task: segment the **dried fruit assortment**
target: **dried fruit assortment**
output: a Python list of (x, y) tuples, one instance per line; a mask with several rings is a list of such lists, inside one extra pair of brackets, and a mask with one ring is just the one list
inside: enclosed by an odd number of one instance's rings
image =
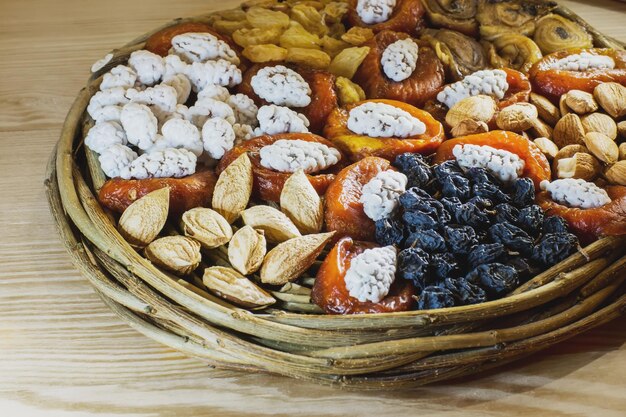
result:
[(99, 202), (115, 216), (121, 236), (155, 266), (235, 305), (250, 309), (279, 308), (297, 312), (339, 314), (382, 313), (443, 308), (480, 303), (504, 297), (531, 277), (564, 260), (585, 244), (606, 235), (626, 235), (626, 52), (596, 44), (585, 26), (556, 12), (551, 2), (402, 0), (299, 1), (253, 0), (234, 10), (217, 12), (205, 19), (180, 23), (156, 32), (124, 61), (110, 57), (94, 65), (101, 84), (86, 108), (90, 120), (83, 144), (108, 180), (99, 186)]

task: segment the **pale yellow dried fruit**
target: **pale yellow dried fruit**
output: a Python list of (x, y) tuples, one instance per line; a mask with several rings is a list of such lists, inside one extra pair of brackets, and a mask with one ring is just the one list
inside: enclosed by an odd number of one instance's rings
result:
[(262, 230), (257, 230), (247, 225), (237, 231), (233, 236), (228, 247), (228, 257), (231, 264), (235, 269), (244, 275), (247, 275), (256, 272), (261, 266), (266, 253), (266, 239)]
[(466, 119), (459, 122), (456, 126), (451, 129), (451, 135), (456, 138), (474, 134), (484, 133), (489, 131), (489, 127), (486, 123), (482, 121), (478, 121), (471, 119)]
[(538, 117), (538, 113), (537, 109), (533, 104), (527, 103), (516, 103), (502, 109), (498, 114), (496, 118), (496, 124), (500, 129), (510, 131), (519, 132), (527, 130), (533, 127)]
[(572, 144), (583, 144), (585, 132), (579, 116), (573, 113), (569, 113), (562, 117), (556, 125), (554, 129), (552, 139), (560, 148)]
[(300, 48), (289, 48), (285, 60), (287, 62), (295, 64), (305, 65), (312, 68), (319, 69), (327, 69), (330, 64), (331, 60), (330, 56), (326, 53), (320, 50)]
[(235, 270), (231, 268), (218, 266), (208, 268), (204, 270), (203, 283), (210, 291), (225, 299), (243, 307), (255, 309), (267, 307), (276, 301), (272, 296)]
[(231, 36), (235, 31), (245, 28), (249, 28), (250, 26), (247, 20), (238, 21), (224, 20), (216, 20), (213, 24), (213, 28), (219, 33), (225, 35)]
[(118, 229), (123, 238), (134, 247), (139, 248), (143, 248), (156, 238), (164, 226), (167, 220), (169, 208), (169, 199), (170, 191), (167, 187), (149, 193), (138, 199), (126, 208), (119, 220), (118, 225)]
[(625, 160), (626, 158), (626, 142), (620, 144), (618, 148), (619, 150), (619, 160)]
[(329, 71), (334, 75), (341, 76), (351, 79), (363, 61), (370, 51), (370, 47), (350, 47), (352, 48), (347, 48), (342, 51), (333, 58), (329, 67)]
[(590, 132), (585, 135), (584, 140), (585, 145), (593, 155), (603, 162), (611, 164), (617, 161), (619, 156), (619, 150), (617, 144), (611, 139), (602, 133), (594, 132)]
[(323, 12), (324, 17), (327, 24), (340, 23), (344, 15), (348, 12), (349, 8), (349, 4), (346, 2), (341, 2), (333, 1), (325, 5)]
[(303, 170), (299, 170), (294, 173), (286, 180), (280, 196), (280, 205), (281, 209), (293, 222), (302, 234), (306, 234), (319, 233), (323, 225), (324, 214), (322, 201)]
[(497, 105), (495, 101), (492, 97), (484, 95), (477, 95), (475, 96), (467, 97), (457, 102), (447, 113), (445, 117), (446, 123), (452, 128), (456, 127), (462, 120), (470, 119), (487, 123), (494, 117), (497, 109)]
[(231, 224), (237, 219), (247, 206), (252, 192), (253, 178), (252, 165), (247, 154), (243, 153), (221, 173), (216, 183), (212, 200), (212, 208), (219, 213)]
[(620, 118), (626, 116), (626, 87), (625, 87), (618, 83), (610, 82), (602, 83), (595, 87), (593, 95), (602, 108), (611, 116), (615, 118)]
[(226, 219), (216, 211), (208, 208), (199, 207), (188, 210), (181, 216), (181, 227), (185, 235), (199, 241), (202, 246), (207, 249), (215, 248), (223, 245), (229, 242), (233, 235), (232, 228)]
[(279, 39), (279, 45), (285, 49), (296, 48), (321, 49), (321, 39), (316, 35), (308, 32), (300, 24), (292, 24), (288, 29), (283, 32)]
[(598, 105), (594, 98), (592, 94), (583, 91), (577, 90), (570, 90), (565, 96), (565, 102), (569, 108), (578, 114), (581, 115), (594, 112), (598, 109)]
[(287, 49), (271, 44), (264, 44), (260, 45), (251, 45), (244, 48), (241, 54), (252, 62), (256, 63), (260, 63), (274, 61), (284, 61), (287, 55)]
[(261, 28), (243, 28), (234, 32), (232, 36), (234, 41), (239, 45), (245, 47), (252, 45), (270, 44), (274, 44), (278, 43), (282, 33), (283, 33), (283, 28), (277, 27)]
[(313, 234), (294, 238), (279, 244), (266, 255), (260, 274), (261, 282), (274, 285), (281, 285), (296, 279), (310, 267), (319, 255), (334, 234), (334, 231), (329, 233)]
[(272, 207), (263, 205), (251, 207), (242, 212), (241, 215), (245, 224), (263, 231), (267, 240), (271, 242), (279, 243), (302, 235), (293, 222), (282, 212)]
[(329, 26), (329, 31), (328, 36), (335, 38), (340, 38), (342, 35), (346, 33), (346, 28), (340, 21)]
[(338, 39), (333, 38), (329, 36), (324, 36), (321, 40), (321, 46), (323, 51), (333, 58), (342, 51), (350, 46), (350, 44)]
[(291, 12), (290, 13), (291, 19), (301, 24), (305, 30), (318, 36), (323, 36), (328, 33), (328, 28), (324, 22), (324, 19), (319, 11), (312, 6), (303, 4), (297, 4), (291, 8)]
[(145, 256), (154, 264), (160, 267), (180, 275), (187, 275), (194, 271), (198, 266), (201, 260), (200, 243), (193, 239), (182, 236), (167, 236), (158, 239), (150, 243), (145, 249)]
[(558, 178), (570, 178), (583, 179), (587, 181), (590, 181), (597, 177), (601, 172), (601, 165), (595, 157), (587, 153), (575, 153), (572, 157), (559, 159), (556, 164), (556, 173)]
[(335, 84), (336, 89), (338, 98), (341, 105), (343, 106), (365, 100), (366, 96), (362, 88), (357, 84), (344, 77), (340, 76), (336, 77)]
[(615, 140), (617, 136), (617, 125), (613, 119), (609, 116), (605, 114), (596, 112), (583, 116), (581, 120), (583, 127), (586, 133), (593, 132), (598, 132), (604, 134), (613, 140)]
[(374, 33), (372, 29), (355, 26), (351, 28), (345, 33), (341, 37), (342, 40), (350, 44), (355, 46), (359, 46), (366, 42), (374, 37)]
[(626, 160), (620, 160), (607, 168), (604, 173), (605, 178), (612, 184), (623, 185), (621, 186), (626, 186)]
[(539, 117), (545, 122), (551, 126), (553, 126), (557, 123), (561, 116), (559, 109), (548, 99), (545, 97), (535, 93), (530, 93), (530, 101), (536, 108), (538, 112)]
[(277, 27), (284, 28), (288, 28), (290, 20), (288, 15), (280, 11), (271, 10), (261, 7), (252, 7), (246, 11), (246, 19), (252, 27), (261, 28)]
[(557, 154), (559, 150), (558, 146), (554, 142), (549, 139), (545, 137), (538, 137), (533, 141), (542, 152), (548, 159), (554, 159)]

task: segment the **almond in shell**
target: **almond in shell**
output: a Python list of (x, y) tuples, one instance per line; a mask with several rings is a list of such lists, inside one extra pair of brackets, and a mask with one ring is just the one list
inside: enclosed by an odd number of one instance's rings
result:
[(197, 241), (183, 236), (167, 236), (158, 239), (149, 244), (145, 249), (145, 256), (154, 264), (177, 274), (186, 275), (192, 272), (197, 268), (201, 260), (200, 245)]
[(617, 144), (607, 136), (601, 133), (595, 132), (590, 132), (585, 135), (584, 142), (589, 151), (600, 160), (608, 164), (611, 164), (617, 161), (619, 156), (619, 150)]
[(191, 237), (199, 241), (202, 246), (207, 249), (215, 248), (223, 245), (229, 242), (233, 234), (231, 226), (225, 218), (217, 212), (211, 209), (199, 207), (189, 210), (182, 215), (181, 224), (185, 236)]
[(535, 124), (535, 121), (538, 117), (538, 113), (537, 109), (533, 104), (527, 103), (516, 103), (502, 109), (498, 114), (496, 118), (496, 122), (498, 127), (503, 130), (519, 132), (529, 129)]
[(238, 219), (242, 212), (247, 206), (252, 192), (253, 180), (252, 164), (247, 154), (243, 153), (221, 173), (217, 181), (212, 199), (212, 208), (219, 213), (231, 224)]
[(280, 205), (281, 209), (293, 222), (302, 234), (306, 234), (319, 233), (322, 227), (324, 215), (322, 201), (318, 194), (311, 184), (303, 170), (298, 170), (287, 179), (281, 192), (280, 199)]
[(278, 243), (297, 237), (301, 236), (300, 232), (293, 222), (282, 212), (272, 207), (263, 205), (251, 207), (242, 212), (241, 215), (245, 224), (263, 231), (267, 240), (271, 242)]
[(243, 307), (256, 309), (263, 308), (275, 303), (276, 300), (268, 293), (259, 287), (247, 278), (232, 268), (215, 266), (205, 269), (203, 277), (203, 282), (208, 289), (217, 295), (223, 298)]
[(583, 91), (577, 90), (570, 90), (565, 96), (565, 102), (569, 108), (578, 114), (582, 115), (596, 111), (598, 109), (598, 105), (595, 100), (592, 94)]
[(470, 119), (487, 123), (494, 117), (497, 109), (497, 105), (495, 101), (492, 97), (484, 95), (477, 95), (462, 99), (453, 106), (447, 113), (445, 117), (446, 123), (452, 128), (453, 128), (466, 119)]
[(539, 117), (545, 122), (551, 126), (554, 126), (558, 121), (561, 115), (559, 110), (550, 100), (545, 97), (535, 93), (530, 93), (530, 101), (536, 108), (538, 112)]
[(246, 225), (237, 231), (233, 236), (228, 247), (228, 257), (231, 264), (236, 270), (244, 275), (247, 275), (256, 272), (261, 266), (266, 253), (266, 239), (262, 230), (256, 230), (250, 226)]
[(135, 248), (143, 248), (156, 238), (164, 226), (167, 220), (169, 208), (169, 188), (166, 187), (149, 193), (132, 203), (123, 213), (118, 223), (118, 229), (121, 235), (127, 241)]
[(612, 82), (605, 82), (607, 83), (602, 83), (595, 87), (593, 95), (602, 108), (611, 116), (615, 118), (620, 118), (626, 115), (626, 87), (625, 87), (618, 83)]
[(329, 233), (314, 234), (294, 238), (279, 244), (266, 255), (260, 274), (262, 283), (276, 285), (281, 285), (295, 280), (310, 267), (319, 255), (325, 246), (335, 233), (331, 232)]
[(558, 178), (571, 178), (582, 179), (588, 181), (595, 179), (601, 172), (601, 165), (595, 157), (586, 153), (576, 153), (571, 157), (559, 159), (556, 165), (557, 165), (556, 173)]
[(560, 119), (555, 126), (553, 131), (552, 140), (561, 148), (568, 145), (577, 144), (583, 144), (585, 133), (582, 123), (578, 114), (570, 113)]
[(601, 133), (609, 137), (610, 139), (615, 140), (617, 137), (617, 125), (613, 119), (609, 116), (605, 114), (596, 112), (583, 116), (581, 120), (583, 127), (586, 133), (592, 132), (596, 132)]
[(612, 165), (605, 170), (604, 176), (611, 184), (615, 184), (619, 185), (626, 186), (626, 160), (621, 160)]

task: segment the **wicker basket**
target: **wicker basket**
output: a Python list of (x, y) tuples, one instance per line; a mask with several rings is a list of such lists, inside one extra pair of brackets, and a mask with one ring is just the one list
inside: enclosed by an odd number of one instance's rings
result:
[[(91, 96), (97, 91), (101, 74), (126, 59), (131, 52), (142, 48), (148, 34), (115, 51), (113, 60), (102, 70), (93, 76), (79, 94), (69, 112), (48, 168), (46, 186), (50, 207), (62, 238), (75, 264), (110, 308), (135, 329), (162, 343), (216, 367), (267, 372), (362, 389), (394, 388), (420, 385), (471, 374), (516, 360), (616, 318), (626, 310), (625, 280), (626, 276), (626, 238), (613, 237), (600, 240), (532, 279), (505, 298), (481, 304), (437, 310), (351, 316), (330, 316), (314, 314), (315, 306), (308, 304), (306, 295), (282, 294), (281, 308), (250, 313), (204, 291), (198, 276), (184, 282), (162, 272), (131, 248), (118, 233), (111, 218), (93, 196), (105, 180), (94, 155), (81, 144), (84, 132), (90, 127), (84, 112)], [(601, 34), (568, 10), (558, 7), (557, 12), (584, 25), (594, 37), (597, 46), (621, 48), (621, 44)], [(210, 21), (210, 15), (189, 19), (177, 19), (164, 27), (188, 20)], [(223, 262), (218, 254), (214, 259), (215, 263)]]

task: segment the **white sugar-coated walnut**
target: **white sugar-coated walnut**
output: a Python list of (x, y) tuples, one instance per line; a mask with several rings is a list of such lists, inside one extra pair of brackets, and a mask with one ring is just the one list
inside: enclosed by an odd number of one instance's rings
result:
[(300, 169), (307, 173), (313, 173), (322, 171), (334, 165), (340, 161), (341, 155), (337, 149), (328, 147), (327, 145), (320, 143), (301, 140), (292, 140), (280, 139), (270, 145), (264, 146), (260, 150), (261, 165), (266, 168), (281, 172), (295, 172)]
[(293, 107), (305, 107), (311, 103), (311, 89), (308, 83), (304, 80), (300, 74), (282, 65), (263, 67), (251, 78), (251, 85), (255, 93), (261, 98), (267, 102), (282, 106)]
[(85, 145), (90, 149), (99, 154), (103, 153), (107, 149), (113, 145), (118, 144), (123, 145), (127, 145), (127, 138), (124, 130), (118, 122), (114, 121), (109, 121), (105, 122), (102, 122), (92, 127), (87, 134), (85, 138)]
[(453, 153), (459, 165), (463, 170), (467, 170), (473, 167), (478, 167), (486, 169), (502, 182), (507, 183), (512, 182), (521, 176), (526, 162), (516, 154), (505, 150), (498, 149), (488, 146), (466, 144), (464, 145), (456, 145), (453, 149)]
[(126, 89), (134, 86), (137, 79), (137, 75), (135, 71), (131, 68), (127, 66), (123, 65), (118, 65), (103, 75), (103, 79), (99, 89), (103, 90), (117, 87), (121, 87)]
[(419, 50), (418, 45), (412, 39), (408, 38), (395, 41), (385, 49), (381, 57), (381, 64), (387, 77), (394, 81), (399, 82), (409, 78), (416, 68)]
[(229, 122), (222, 118), (213, 118), (206, 121), (202, 129), (202, 140), (204, 147), (204, 149), (211, 158), (216, 159), (221, 159), (226, 151), (232, 149), (235, 143), (236, 137), (233, 127)]
[(126, 90), (121, 87), (113, 88), (99, 91), (91, 97), (87, 110), (88, 113), (97, 123), (102, 121), (111, 120), (116, 120), (114, 116), (119, 117), (119, 109), (114, 108), (123, 105), (129, 102), (125, 95)]
[(132, 103), (144, 104), (150, 107), (154, 112), (157, 115), (169, 114), (175, 111), (177, 106), (178, 94), (176, 89), (169, 85), (164, 84), (160, 84), (153, 87), (149, 87), (144, 90), (139, 90), (132, 88), (127, 90), (126, 95)]
[(172, 38), (172, 48), (175, 53), (183, 57), (190, 62), (203, 62), (208, 60), (223, 59), (228, 61), (236, 65), (240, 63), (238, 56), (230, 47), (227, 43), (219, 39), (211, 33), (183, 33)]
[(398, 200), (401, 194), (406, 190), (407, 178), (404, 174), (396, 171), (386, 170), (379, 173), (366, 184), (362, 187), (362, 194), (360, 200), (363, 205), (365, 214), (371, 219), (375, 221), (389, 217), (398, 205)]
[(355, 133), (372, 137), (393, 137), (404, 138), (422, 134), (426, 132), (426, 127), (424, 123), (407, 112), (390, 104), (371, 102), (370, 101), (350, 109), (347, 125), (349, 129)]
[(395, 278), (397, 255), (396, 250), (394, 246), (387, 246), (383, 247), (367, 249), (353, 258), (352, 259), (344, 277), (344, 281), (350, 296), (355, 298), (362, 302), (372, 302), (377, 303), (384, 299), (389, 292), (391, 286)]
[(165, 71), (165, 65), (162, 57), (147, 50), (139, 50), (132, 53), (131, 54), (128, 61), (128, 65), (135, 70), (139, 82), (148, 86), (153, 85), (159, 82), (163, 76)]
[(187, 67), (186, 73), (192, 84), (194, 91), (198, 92), (210, 85), (218, 85), (226, 87), (233, 87), (241, 83), (242, 79), (241, 70), (235, 65), (225, 60), (220, 59), (215, 61), (195, 62)]
[[(211, 98), (204, 98), (197, 101), (192, 107), (188, 108), (184, 114), (186, 120), (190, 121), (199, 128), (202, 128), (206, 121), (211, 118), (219, 117), (224, 119), (233, 125), (235, 122), (235, 118), (233, 110), (228, 104)], [(185, 111), (183, 107), (179, 107), (179, 111)]]
[(112, 178), (120, 176), (122, 171), (128, 167), (138, 156), (134, 151), (127, 146), (120, 144), (114, 144), (102, 152), (99, 156), (99, 162), (102, 170), (108, 178)]
[(197, 93), (197, 100), (199, 101), (205, 98), (210, 98), (219, 101), (226, 102), (230, 96), (230, 93), (227, 88), (219, 85), (209, 85)]
[(443, 103), (450, 108), (459, 101), (470, 96), (483, 95), (488, 95), (498, 99), (502, 99), (509, 87), (507, 80), (507, 74), (502, 70), (497, 69), (493, 70), (481, 70), (467, 76), (462, 80), (451, 84), (445, 87), (437, 96), (437, 100)]
[(128, 142), (142, 150), (146, 150), (152, 147), (156, 141), (157, 135), (158, 123), (157, 119), (148, 106), (137, 103), (129, 103), (124, 106), (122, 110), (120, 120), (126, 134)]
[(615, 68), (615, 61), (610, 56), (589, 54), (588, 52), (583, 52), (579, 54), (573, 54), (560, 59), (553, 64), (552, 68), (559, 70), (574, 71), (587, 71), (599, 69), (611, 69)]
[(125, 179), (166, 178), (172, 177), (177, 178), (184, 177), (195, 173), (197, 158), (193, 153), (185, 149), (172, 149), (170, 148), (159, 151), (145, 153), (137, 158), (120, 172), (120, 176)]
[(111, 61), (113, 57), (113, 53), (108, 53), (108, 54), (99, 60), (98, 60), (93, 64), (91, 68), (91, 72), (93, 73), (97, 72), (103, 68)]
[(303, 133), (308, 132), (309, 121), (304, 115), (296, 112), (286, 107), (271, 105), (265, 105), (260, 108), (257, 113), (257, 119), (260, 125), (255, 130), (255, 134), (258, 136), (265, 134), (271, 135), (281, 133)]
[(236, 123), (245, 124), (253, 126), (257, 126), (257, 116), (258, 108), (251, 98), (244, 94), (236, 94), (229, 97), (226, 101), (231, 107), (234, 112)]
[(175, 89), (177, 93), (177, 103), (182, 104), (186, 102), (191, 92), (191, 84), (189, 80), (186, 75), (182, 74), (177, 74), (167, 79), (161, 84), (167, 85)]
[(149, 152), (166, 149), (167, 148), (186, 149), (199, 156), (203, 153), (203, 146), (199, 131), (197, 127), (187, 120), (176, 118), (171, 118), (163, 124), (161, 131), (161, 136), (157, 138), (154, 145), (149, 150)]
[(541, 189), (548, 192), (553, 200), (558, 203), (571, 207), (587, 209), (600, 207), (612, 202), (606, 191), (593, 183), (580, 179), (566, 178), (568, 179), (559, 179), (552, 182), (543, 180), (540, 185)]
[(356, 8), (357, 13), (362, 21), (366, 24), (373, 24), (385, 22), (390, 18), (396, 5), (396, 0), (358, 0)]
[(185, 62), (177, 55), (168, 55), (163, 58), (164, 66), (164, 71), (162, 79), (167, 80), (179, 74), (186, 74), (189, 65)]
[(254, 130), (252, 126), (244, 124), (235, 123), (232, 127), (235, 133), (235, 144), (248, 140), (255, 137)]

